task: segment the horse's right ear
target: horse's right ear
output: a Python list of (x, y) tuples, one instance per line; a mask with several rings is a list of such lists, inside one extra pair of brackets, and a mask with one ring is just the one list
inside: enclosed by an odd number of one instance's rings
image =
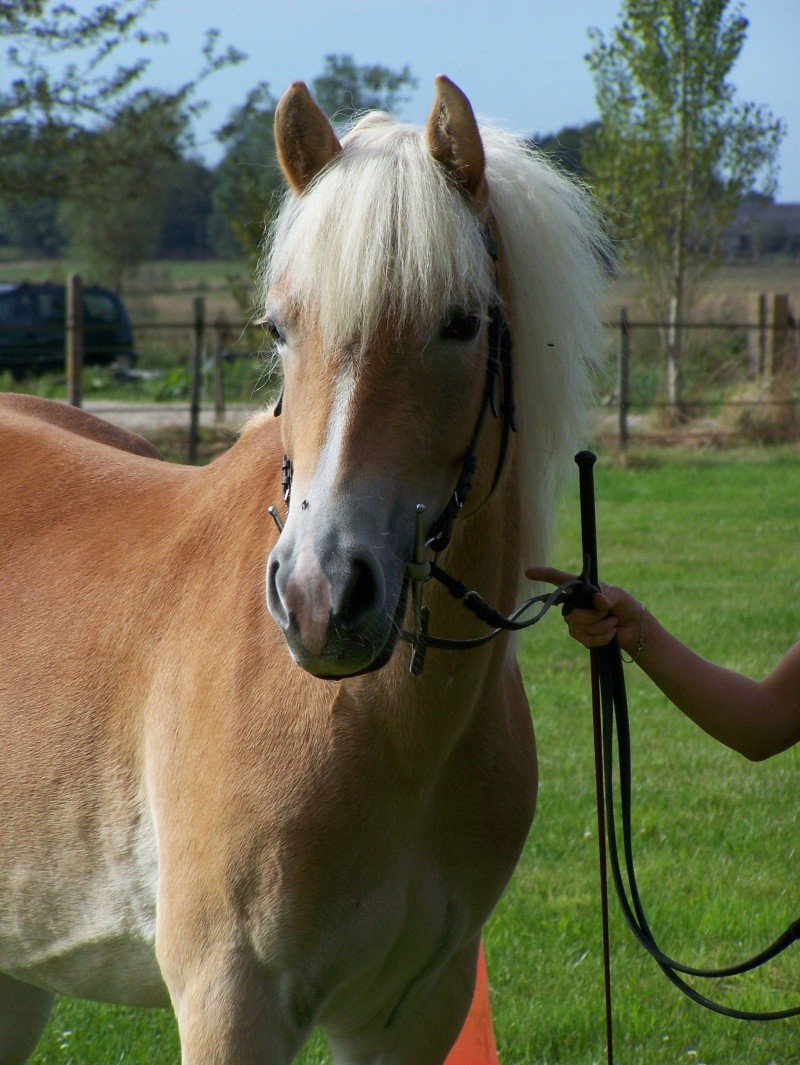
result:
[(278, 103), (275, 114), (275, 140), (278, 158), (282, 171), (291, 189), (297, 194), (302, 194), (313, 179), (341, 150), (341, 146), (328, 119), (315, 102), (303, 82), (295, 82), (285, 92)]

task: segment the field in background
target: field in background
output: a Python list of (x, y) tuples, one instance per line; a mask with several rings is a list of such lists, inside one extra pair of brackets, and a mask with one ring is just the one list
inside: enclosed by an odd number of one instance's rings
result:
[[(638, 452), (626, 469), (601, 460), (597, 473), (600, 572), (606, 579), (629, 585), (663, 620), (700, 652), (733, 668), (762, 676), (799, 635), (800, 449), (785, 447), (731, 452)], [(522, 638), (521, 662), (538, 738), (541, 777), (537, 817), (519, 867), (485, 934), (494, 1019), (502, 1065), (587, 1065), (605, 1062), (590, 700), (586, 653), (568, 638), (557, 614)], [(719, 746), (682, 718), (633, 667), (629, 667), (634, 773), (634, 843), (644, 903), (662, 946), (693, 964), (727, 964), (762, 947), (799, 915), (797, 786), (800, 748), (755, 766)], [(627, 934), (612, 899), (613, 978), (615, 991), (616, 1060), (637, 1065), (799, 1065), (799, 1019), (760, 1026), (714, 1017), (681, 997)], [(119, 1062), (176, 1065), (180, 1057), (170, 1015), (61, 1001), (33, 1063), (37, 1065), (115, 1065)], [(797, 948), (765, 973), (713, 988), (727, 1002), (752, 1009), (778, 1008), (800, 1002), (800, 956)], [(554, 562), (570, 569), (580, 564), (577, 476), (563, 498)], [(327, 1063), (323, 1042), (316, 1039), (301, 1058), (303, 1065)]]
[[(692, 320), (699, 322), (747, 322), (753, 320), (751, 301), (752, 293), (775, 292), (788, 294), (796, 311), (800, 309), (800, 262), (789, 260), (773, 260), (757, 264), (733, 264), (724, 266), (713, 274), (699, 287), (695, 306), (692, 312)], [(622, 304), (627, 306), (632, 319), (649, 318), (650, 312), (643, 301), (641, 284), (634, 278), (623, 277), (611, 282), (605, 308), (607, 317), (614, 318)]]

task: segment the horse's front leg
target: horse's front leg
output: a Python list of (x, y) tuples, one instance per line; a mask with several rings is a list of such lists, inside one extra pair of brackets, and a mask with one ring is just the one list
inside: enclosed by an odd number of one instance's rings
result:
[(164, 933), (159, 948), (159, 960), (171, 997), (179, 1028), (182, 1065), (290, 1065), (308, 1033), (292, 1023), (281, 994), (279, 978), (266, 973), (258, 964), (248, 948), (234, 945), (235, 938), (206, 928), (208, 939), (202, 943), (191, 934), (175, 941)]
[(407, 988), (388, 1016), (381, 1018), (381, 1023), (367, 1031), (343, 1032), (327, 1032), (335, 1065), (443, 1065), (460, 1032), (472, 1001), (477, 968), (478, 940), (475, 940), (431, 974), (420, 978)]
[(305, 1037), (285, 1023), (275, 983), (251, 972), (243, 965), (220, 967), (208, 959), (202, 959), (173, 1001), (179, 1029), (182, 1065), (291, 1065)]
[(20, 982), (0, 972), (0, 1065), (21, 1065), (28, 1060), (48, 1020), (55, 996), (50, 992)]

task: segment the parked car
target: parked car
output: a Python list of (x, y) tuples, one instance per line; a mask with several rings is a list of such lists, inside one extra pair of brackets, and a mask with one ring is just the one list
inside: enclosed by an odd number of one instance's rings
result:
[[(28, 375), (63, 370), (65, 365), (65, 286), (52, 283), (0, 284), (0, 371), (9, 370), (16, 380)], [(97, 286), (85, 287), (83, 295), (84, 345), (84, 365), (117, 365), (129, 370), (137, 359), (129, 316), (122, 300), (117, 294)]]

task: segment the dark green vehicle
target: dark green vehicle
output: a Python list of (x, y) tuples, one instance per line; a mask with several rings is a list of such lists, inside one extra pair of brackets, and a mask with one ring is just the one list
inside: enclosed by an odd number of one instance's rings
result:
[[(0, 285), (0, 371), (10, 371), (15, 379), (46, 372), (65, 370), (65, 286), (52, 283), (24, 283)], [(84, 288), (83, 301), (84, 335), (84, 365), (115, 365), (123, 371), (131, 368), (136, 362), (131, 323), (126, 309), (119, 295), (98, 286)]]

